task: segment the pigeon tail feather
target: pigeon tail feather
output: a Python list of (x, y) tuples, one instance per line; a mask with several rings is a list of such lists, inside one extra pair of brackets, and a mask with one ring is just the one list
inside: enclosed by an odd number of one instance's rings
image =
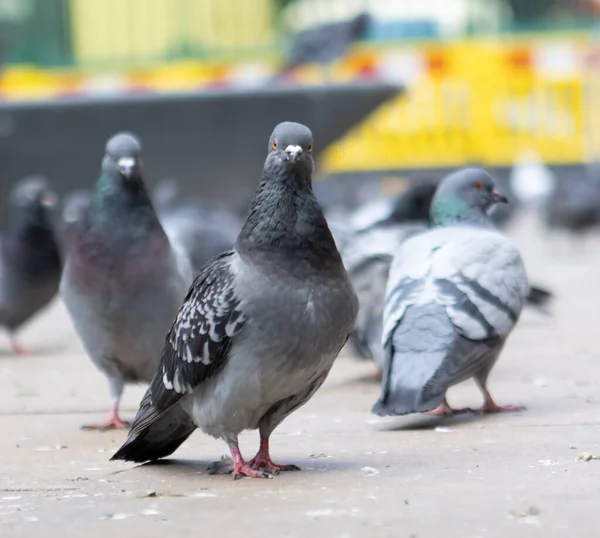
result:
[(134, 428), (138, 431), (132, 431), (123, 445), (110, 459), (136, 462), (140, 463), (160, 459), (170, 455), (192, 434), (196, 427), (187, 413), (177, 404), (153, 420), (143, 420), (139, 422), (141, 416), (146, 414), (151, 415), (157, 413), (151, 403), (142, 404), (133, 425), (140, 424), (141, 428)]
[[(442, 365), (455, 336), (455, 330), (442, 305), (432, 303), (416, 307), (409, 307), (395, 329), (391, 340), (385, 350), (386, 354), (381, 396), (373, 408), (373, 412), (381, 416), (390, 415), (400, 415), (431, 410), (441, 403), (445, 395), (445, 389), (439, 393), (425, 390), (427, 385)], [(437, 343), (435, 347), (429, 345), (433, 337)]]

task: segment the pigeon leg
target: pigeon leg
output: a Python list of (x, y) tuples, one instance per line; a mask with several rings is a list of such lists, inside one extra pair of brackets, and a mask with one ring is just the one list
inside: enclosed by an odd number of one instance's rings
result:
[(298, 466), (291, 464), (286, 465), (276, 464), (271, 460), (269, 449), (269, 438), (267, 437), (263, 438), (261, 435), (260, 448), (256, 455), (248, 464), (248, 465), (254, 469), (264, 469), (266, 472), (276, 474), (281, 471), (298, 471), (302, 470)]
[(423, 414), (434, 416), (444, 416), (449, 417), (458, 414), (473, 413), (474, 411), (469, 408), (463, 408), (455, 409), (450, 407), (446, 399), (436, 408), (432, 410), (428, 411)]
[(258, 469), (253, 469), (250, 464), (246, 463), (243, 458), (239, 449), (237, 437), (228, 442), (233, 461), (233, 468), (232, 470), (234, 481), (244, 476), (256, 478), (272, 478), (272, 474)]
[(124, 382), (120, 379), (116, 377), (109, 377), (109, 388), (113, 402), (109, 417), (104, 423), (87, 425), (82, 426), (82, 429), (87, 430), (92, 430), (105, 431), (115, 429), (129, 429), (130, 424), (121, 420), (119, 416), (119, 408), (120, 402), (124, 388)]
[(83, 425), (82, 428), (84, 430), (90, 430), (105, 431), (115, 429), (129, 429), (130, 424), (127, 422), (121, 420), (119, 416), (119, 401), (115, 401), (112, 406), (109, 417), (104, 423), (98, 424), (91, 424)]
[(479, 414), (483, 414), (505, 412), (516, 412), (525, 410), (525, 407), (512, 405), (497, 405), (486, 386), (487, 378), (487, 374), (485, 374), (480, 377), (475, 379), (484, 397), (484, 404), (478, 411)]
[(493, 399), (486, 387), (482, 387), (482, 391), (484, 395), (484, 404), (478, 412), (481, 414), (493, 413), (506, 412), (518, 412), (527, 409), (523, 406), (509, 405), (498, 405)]
[(13, 353), (16, 355), (22, 356), (28, 354), (28, 353), (27, 349), (23, 347), (14, 335), (10, 335), (10, 342)]

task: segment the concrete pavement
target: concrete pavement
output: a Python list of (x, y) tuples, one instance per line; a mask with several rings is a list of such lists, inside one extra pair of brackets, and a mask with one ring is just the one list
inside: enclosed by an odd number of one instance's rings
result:
[[(590, 538), (600, 536), (600, 459), (600, 401), (599, 304), (600, 238), (592, 238), (583, 251), (547, 241), (527, 219), (513, 234), (523, 248), (532, 281), (551, 287), (558, 296), (552, 318), (527, 310), (491, 377), (490, 388), (498, 402), (527, 405), (528, 410), (520, 414), (444, 419), (417, 416), (382, 419), (369, 413), (379, 387), (366, 379), (373, 366), (341, 356), (328, 380), (312, 401), (284, 422), (271, 439), (274, 460), (298, 464), (304, 471), (280, 475), (272, 480), (243, 479), (235, 482), (228, 476), (208, 476), (205, 466), (227, 452), (224, 444), (197, 431), (167, 463), (141, 466), (107, 460), (125, 438), (125, 432), (87, 432), (77, 429), (83, 422), (103, 419), (109, 404), (106, 382), (85, 356), (59, 301), (24, 329), (21, 340), (36, 353), (20, 359), (7, 355), (8, 343), (0, 334), (0, 527), (1, 538), (50, 536), (181, 537), (194, 536), (379, 537), (448, 538), (567, 537)], [(473, 383), (465, 383), (448, 393), (452, 406), (479, 406), (481, 399)], [(125, 417), (133, 416), (144, 388), (128, 388), (122, 409)], [(258, 445), (258, 435), (253, 431), (242, 436), (242, 452), (251, 457)]]

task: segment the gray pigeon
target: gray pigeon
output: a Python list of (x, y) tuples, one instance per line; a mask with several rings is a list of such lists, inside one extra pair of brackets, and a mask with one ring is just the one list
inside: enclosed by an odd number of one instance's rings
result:
[(25, 177), (15, 185), (10, 196), (10, 208), (7, 226), (0, 238), (0, 326), (6, 328), (10, 334), (12, 350), (16, 354), (24, 354), (25, 350), (19, 343), (14, 334), (19, 327), (50, 302), (57, 292), (62, 269), (60, 252), (51, 223), (49, 208), (56, 204), (56, 196), (50, 191), (47, 181), (41, 177)]
[(347, 342), (355, 355), (361, 358), (375, 360), (378, 370), (383, 371), (385, 356), (381, 342), (383, 327), (383, 313), (388, 276), (393, 257), (404, 241), (411, 237), (428, 229), (428, 224), (415, 222), (375, 227), (356, 235), (341, 251), (343, 261), (359, 300), (360, 306), (355, 328)]
[(231, 249), (241, 228), (241, 224), (235, 216), (227, 211), (215, 209), (206, 209), (197, 204), (189, 203), (174, 206), (158, 212), (158, 216), (164, 229), (171, 241), (180, 245), (188, 255), (196, 275), (207, 261), (226, 250)]
[(241, 221), (231, 212), (210, 205), (194, 199), (181, 202), (179, 185), (175, 179), (170, 178), (161, 180), (153, 190), (153, 201), (161, 224), (172, 242), (178, 244), (187, 253), (192, 265), (196, 275), (208, 260), (221, 253), (232, 248), (241, 228)]
[[(277, 126), (271, 136), (261, 182), (234, 248), (209, 261), (195, 280), (167, 337), (158, 371), (142, 401), (126, 442), (112, 458), (140, 462), (162, 458), (174, 452), (197, 427), (206, 433), (227, 443), (232, 455), (234, 476), (269, 477), (281, 470), (299, 470), (295, 465), (277, 465), (270, 459), (269, 440), (274, 429), (291, 413), (307, 402), (323, 383), (354, 325), (358, 303), (322, 211), (312, 191), (312, 132), (303, 125), (286, 122)], [(251, 462), (244, 461), (238, 446), (238, 433), (248, 429), (259, 429), (260, 449)]]
[(124, 427), (118, 413), (120, 399), (126, 383), (151, 381), (157, 366), (166, 333), (193, 279), (189, 259), (172, 246), (158, 220), (144, 185), (140, 164), (141, 145), (134, 135), (119, 133), (108, 141), (102, 167), (83, 226), (69, 250), (60, 287), (61, 294), (84, 346), (92, 361), (108, 378), (113, 405), (109, 419), (104, 424), (88, 426), (91, 430)]
[(82, 228), (85, 222), (87, 211), (91, 202), (92, 192), (85, 189), (77, 189), (66, 195), (63, 199), (62, 210), (60, 224), (60, 238), (62, 251), (65, 255), (70, 245), (74, 242), (76, 236)]
[(380, 397), (372, 412), (381, 415), (394, 415), (431, 411), (435, 414), (448, 414), (461, 411), (451, 409), (445, 400), (448, 388), (474, 376), (486, 399), (481, 412), (510, 411), (521, 409), (514, 406), (497, 406), (487, 389), (487, 378), (521, 312), (530, 291), (525, 268), (516, 246), (493, 226), (486, 211), (496, 202), (507, 202), (495, 189), (492, 178), (484, 170), (466, 169), (449, 176), (443, 181), (434, 197), (431, 208), (433, 229), (408, 240), (402, 245), (392, 263), (387, 289), (384, 316), (383, 344), (387, 354)]

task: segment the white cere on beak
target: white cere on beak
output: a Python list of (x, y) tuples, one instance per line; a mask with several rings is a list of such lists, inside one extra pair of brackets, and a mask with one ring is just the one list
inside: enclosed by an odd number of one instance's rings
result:
[(126, 177), (130, 176), (134, 167), (136, 163), (136, 159), (133, 157), (121, 157), (117, 162), (119, 168), (122, 174)]
[(289, 145), (285, 148), (285, 152), (291, 157), (293, 163), (297, 160), (298, 156), (302, 154), (303, 150), (302, 149), (299, 145)]

